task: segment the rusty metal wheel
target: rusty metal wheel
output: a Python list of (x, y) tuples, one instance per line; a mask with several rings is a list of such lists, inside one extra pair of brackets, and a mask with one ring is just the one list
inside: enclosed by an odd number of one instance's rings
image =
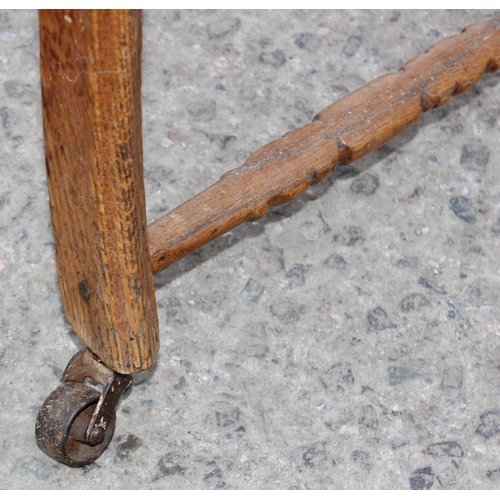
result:
[(69, 381), (61, 384), (46, 398), (39, 412), (36, 423), (36, 437), (39, 448), (50, 457), (70, 467), (81, 467), (92, 463), (104, 452), (112, 438), (116, 422), (116, 418), (114, 413), (101, 437), (100, 442), (94, 445), (89, 444), (85, 436), (86, 431), (101, 395), (100, 393), (82, 383)]

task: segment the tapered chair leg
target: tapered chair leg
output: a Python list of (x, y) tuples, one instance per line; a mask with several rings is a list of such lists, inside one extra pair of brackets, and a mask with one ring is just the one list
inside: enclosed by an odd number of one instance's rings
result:
[[(95, 356), (91, 364), (101, 365), (110, 372), (102, 376), (103, 369), (90, 368), (81, 381), (66, 377), (45, 403), (37, 423), (39, 442), (46, 453), (69, 465), (82, 465), (63, 445), (60, 452), (50, 452), (53, 448), (43, 444), (48, 439), (46, 420), (61, 418), (59, 423), (67, 434), (77, 414), (84, 412), (89, 426), (100, 406), (110, 403), (109, 394), (92, 394), (83, 385), (84, 377), (100, 377), (105, 385), (113, 372), (128, 374), (143, 371), (154, 363), (159, 346), (158, 325), (152, 269), (150, 263), (144, 192), (141, 117), (141, 12), (125, 10), (55, 10), (40, 12), (40, 61), (46, 165), (59, 280), (65, 312), (74, 330)], [(62, 398), (75, 403), (69, 411), (64, 405), (57, 411), (43, 411)], [(92, 442), (90, 426), (78, 439), (90, 446), (103, 446)], [(59, 439), (62, 444), (67, 435)]]

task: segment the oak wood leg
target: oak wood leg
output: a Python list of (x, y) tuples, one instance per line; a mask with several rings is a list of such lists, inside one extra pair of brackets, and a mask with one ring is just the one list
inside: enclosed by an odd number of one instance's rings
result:
[(140, 11), (118, 10), (52, 10), (40, 12), (41, 78), (46, 162), (52, 221), (56, 244), (56, 257), (62, 298), (66, 314), (74, 330), (87, 346), (108, 366), (117, 372), (127, 374), (142, 371), (153, 364), (159, 347), (158, 325), (153, 278), (149, 256), (143, 175), (141, 112), (141, 35), (142, 15)]

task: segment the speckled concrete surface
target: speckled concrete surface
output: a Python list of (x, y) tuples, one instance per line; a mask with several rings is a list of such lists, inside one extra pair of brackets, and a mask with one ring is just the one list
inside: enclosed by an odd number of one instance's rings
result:
[[(54, 462), (39, 451), (34, 440), (34, 419), (43, 400), (54, 389), (70, 356), (82, 346), (65, 319), (58, 287), (45, 176), (39, 88), (37, 15), (35, 11), (0, 12), (0, 181), (0, 486), (5, 489), (159, 489), (281, 489), (366, 488), (497, 489), (500, 479), (500, 74), (488, 74), (471, 90), (423, 116), (417, 125), (353, 166), (336, 170), (328, 179), (288, 205), (273, 208), (263, 220), (240, 227), (156, 276), (162, 347), (155, 368), (136, 377), (133, 389), (120, 404), (115, 438), (106, 453), (93, 465), (74, 470)], [(237, 167), (258, 147), (307, 122), (326, 105), (375, 77), (394, 70), (444, 36), (455, 34), (467, 25), (494, 16), (494, 11), (330, 11), (326, 12), (220, 11), (145, 12), (143, 85), (144, 139), (148, 216), (151, 221), (217, 180), (225, 171)]]

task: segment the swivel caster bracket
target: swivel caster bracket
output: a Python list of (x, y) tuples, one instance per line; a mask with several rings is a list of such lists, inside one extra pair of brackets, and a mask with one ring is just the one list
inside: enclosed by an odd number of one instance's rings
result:
[[(36, 424), (36, 437), (39, 448), (50, 457), (70, 467), (80, 467), (92, 463), (104, 452), (112, 438), (116, 422), (115, 410), (122, 393), (132, 385), (132, 376), (119, 374), (109, 369), (90, 350), (86, 349), (75, 354), (68, 364), (61, 378), (60, 384), (45, 400), (39, 412)], [(104, 385), (102, 393), (84, 384), (86, 379), (91, 379)]]

